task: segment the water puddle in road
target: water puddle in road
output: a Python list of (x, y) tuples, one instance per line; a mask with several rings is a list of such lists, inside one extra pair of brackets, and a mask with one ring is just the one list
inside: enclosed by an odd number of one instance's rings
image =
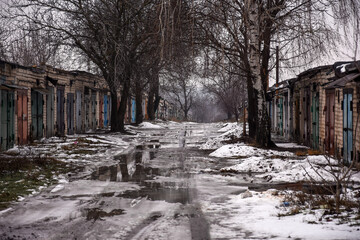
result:
[[(204, 174), (217, 174), (237, 177), (239, 182), (236, 185), (246, 186), (255, 191), (263, 191), (272, 188), (280, 189), (283, 188), (295, 188), (299, 186), (280, 185), (268, 183), (265, 179), (258, 179), (253, 183), (251, 179), (257, 174), (248, 172), (240, 173), (225, 173), (220, 170), (224, 167), (235, 164), (240, 160), (236, 159), (231, 159), (220, 161), (211, 160), (207, 155), (205, 151), (193, 150), (185, 147), (185, 140), (186, 130), (179, 134), (180, 136), (177, 149), (167, 150), (160, 148), (159, 140), (151, 140), (141, 145), (136, 146), (133, 152), (126, 154), (113, 157), (119, 162), (115, 165), (98, 167), (91, 175), (92, 180), (119, 182), (133, 182), (139, 184), (140, 189), (136, 190), (126, 191), (117, 195), (109, 194), (109, 197), (115, 196), (117, 197), (135, 199), (147, 199), (153, 201), (161, 200), (170, 203), (176, 203), (187, 204), (192, 203), (196, 195), (196, 191), (194, 187), (191, 183), (193, 178), (197, 173)], [(200, 169), (210, 168), (213, 172), (206, 171), (204, 172)]]
[(133, 199), (140, 198), (144, 198), (155, 201), (158, 200), (163, 200), (169, 203), (177, 203), (186, 204), (191, 203), (194, 197), (195, 193), (195, 189), (186, 187), (182, 188), (177, 186), (176, 183), (172, 182), (152, 183), (154, 182), (146, 182), (141, 185), (143, 187), (139, 190), (133, 191), (127, 191), (123, 193), (118, 195), (118, 197), (129, 198)]
[(103, 217), (110, 217), (118, 215), (122, 215), (125, 214), (125, 210), (121, 209), (113, 209), (112, 211), (108, 212), (105, 211), (99, 208), (92, 208), (90, 209), (85, 209), (85, 212), (86, 218), (88, 221), (93, 220), (94, 222), (98, 220), (102, 220)]
[[(169, 165), (160, 163), (157, 163), (157, 167), (151, 166), (150, 162), (157, 157), (158, 149), (160, 145), (159, 141), (153, 140), (142, 145), (136, 146), (134, 151), (128, 154), (115, 156), (115, 158), (118, 162), (118, 164), (107, 166), (100, 166), (92, 173), (90, 178), (93, 180), (120, 182), (134, 182), (139, 184), (141, 188), (138, 190), (127, 191), (118, 195), (118, 197), (135, 199), (138, 198), (144, 198), (155, 201), (156, 200), (163, 200), (170, 203), (179, 203), (186, 204), (191, 202), (195, 194), (195, 189), (190, 186), (188, 179), (191, 179), (192, 175), (186, 171), (183, 163), (185, 160), (184, 151), (180, 151), (176, 153), (172, 153), (171, 161), (167, 160)], [(159, 180), (159, 178), (164, 178), (164, 180)], [(165, 179), (172, 179), (169, 181)], [(177, 165), (171, 165), (175, 163)]]

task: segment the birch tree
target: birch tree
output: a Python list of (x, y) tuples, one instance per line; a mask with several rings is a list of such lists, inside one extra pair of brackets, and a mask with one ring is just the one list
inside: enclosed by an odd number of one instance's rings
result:
[(217, 1), (203, 0), (200, 9), (198, 23), (207, 36), (204, 42), (208, 49), (222, 55), (241, 70), (238, 72), (245, 76), (246, 81), (248, 98), (248, 110), (249, 136), (255, 139), (258, 145), (268, 147), (272, 145), (270, 130), (270, 124), (269, 115), (266, 108), (266, 94), (270, 73), (274, 66), (276, 44), (279, 45), (280, 51), (289, 51), (281, 55), (288, 60), (302, 58), (306, 60), (308, 56), (314, 56), (319, 52), (324, 51), (330, 32), (322, 17), (326, 8), (321, 1), (295, 0), (257, 0), (233, 1), (227, 0)]

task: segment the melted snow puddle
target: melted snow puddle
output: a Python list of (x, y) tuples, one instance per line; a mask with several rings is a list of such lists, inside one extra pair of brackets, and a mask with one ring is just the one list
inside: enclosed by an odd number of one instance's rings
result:
[[(156, 157), (157, 149), (160, 147), (159, 140), (152, 140), (142, 145), (135, 146), (135, 151), (128, 154), (115, 156), (115, 159), (119, 160), (118, 164), (107, 166), (99, 166), (90, 176), (91, 180), (107, 181), (114, 182), (134, 182), (140, 185), (140, 189), (126, 191), (117, 195), (117, 197), (135, 199), (146, 199), (154, 201), (161, 200), (171, 203), (177, 203), (186, 204), (191, 203), (195, 195), (195, 189), (192, 185), (191, 181), (193, 174), (184, 172), (182, 170), (180, 166), (165, 168), (150, 166), (150, 161)], [(179, 153), (179, 158), (184, 158), (183, 153)]]

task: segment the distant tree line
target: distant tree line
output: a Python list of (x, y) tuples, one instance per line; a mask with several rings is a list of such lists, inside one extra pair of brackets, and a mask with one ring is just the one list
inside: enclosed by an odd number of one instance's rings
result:
[[(351, 0), (338, 1), (332, 0), (159, 0), (11, 0), (0, 0), (2, 8), (1, 13), (0, 36), (4, 41), (0, 42), (0, 57), (26, 65), (37, 64), (51, 64), (56, 66), (68, 62), (75, 61), (78, 66), (85, 66), (91, 71), (101, 74), (105, 79), (110, 89), (112, 102), (111, 130), (124, 132), (124, 119), (128, 97), (132, 94), (136, 99), (136, 118), (139, 123), (143, 117), (141, 103), (143, 92), (147, 92), (149, 119), (155, 119), (155, 114), (160, 98), (160, 87), (181, 108), (186, 119), (190, 111), (204, 105), (200, 102), (205, 100), (195, 91), (200, 85), (210, 93), (223, 108), (229, 117), (239, 118), (239, 109), (244, 107), (247, 101), (248, 113), (249, 135), (261, 146), (271, 146), (270, 121), (266, 106), (266, 94), (271, 71), (275, 69), (277, 54), (282, 66), (290, 68), (308, 64), (335, 46), (339, 37), (337, 30), (341, 29), (350, 36), (347, 41), (348, 46), (353, 49), (352, 59), (357, 59), (359, 32), (359, 1)], [(327, 24), (332, 20), (335, 24)]]

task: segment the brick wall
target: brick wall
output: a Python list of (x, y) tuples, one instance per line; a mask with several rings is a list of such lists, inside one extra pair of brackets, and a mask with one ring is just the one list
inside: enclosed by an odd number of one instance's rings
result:
[[(316, 69), (313, 71), (308, 71), (304, 74), (300, 75), (297, 80), (294, 84), (294, 92), (292, 98), (292, 107), (292, 127), (291, 131), (294, 135), (296, 127), (296, 118), (299, 118), (300, 127), (300, 131), (298, 135), (293, 137), (301, 143), (305, 143), (306, 141), (307, 133), (305, 125), (306, 125), (305, 121), (307, 108), (306, 107), (306, 89), (309, 89), (309, 93), (310, 109), (313, 104), (313, 98), (318, 92), (319, 96), (319, 149), (323, 150), (324, 146), (325, 132), (325, 116), (324, 109), (326, 102), (326, 98), (325, 91), (322, 86), (325, 83), (329, 82), (329, 78), (333, 77), (333, 73), (328, 74), (330, 67), (323, 67), (323, 69)], [(309, 125), (310, 133), (309, 137), (310, 141), (309, 144), (311, 144), (313, 140), (313, 136), (312, 135), (314, 131), (312, 121), (313, 123), (312, 114), (310, 110), (310, 118)], [(296, 108), (295, 102), (298, 97), (299, 101), (299, 116), (295, 116)]]
[[(6, 76), (6, 83), (13, 84), (27, 88), (27, 96), (28, 100), (27, 115), (28, 119), (27, 126), (27, 136), (30, 137), (31, 133), (32, 116), (31, 101), (31, 95), (32, 89), (37, 88), (45, 93), (47, 86), (54, 88), (54, 99), (55, 99), (53, 108), (54, 114), (54, 128), (56, 131), (57, 111), (57, 104), (56, 102), (58, 86), (64, 86), (64, 97), (65, 101), (64, 108), (64, 112), (65, 134), (67, 134), (68, 123), (67, 114), (68, 105), (67, 102), (68, 94), (73, 92), (75, 104), (76, 102), (76, 91), (81, 91), (82, 98), (81, 111), (81, 122), (83, 127), (84, 117), (84, 90), (85, 86), (92, 88), (92, 92), (96, 93), (97, 96), (95, 105), (96, 113), (96, 118), (97, 128), (99, 121), (99, 117), (102, 112), (99, 108), (98, 102), (100, 97), (99, 92), (105, 93), (109, 92), (105, 82), (103, 78), (84, 72), (70, 72), (46, 66), (43, 66), (39, 68), (33, 67), (25, 67), (4, 63), (4, 67), (0, 69), (2, 75)], [(43, 95), (43, 124), (44, 126), (42, 135), (46, 137), (47, 109), (47, 101), (46, 94)], [(17, 103), (15, 105), (14, 131), (16, 144), (18, 140), (18, 134)], [(57, 84), (55, 86), (49, 81), (45, 80), (46, 75), (57, 80)], [(76, 106), (74, 103), (74, 131), (76, 131), (76, 121), (78, 117), (76, 114)], [(14, 89), (15, 97), (15, 104), (17, 97), (17, 91)], [(82, 126), (81, 132), (84, 130)]]

